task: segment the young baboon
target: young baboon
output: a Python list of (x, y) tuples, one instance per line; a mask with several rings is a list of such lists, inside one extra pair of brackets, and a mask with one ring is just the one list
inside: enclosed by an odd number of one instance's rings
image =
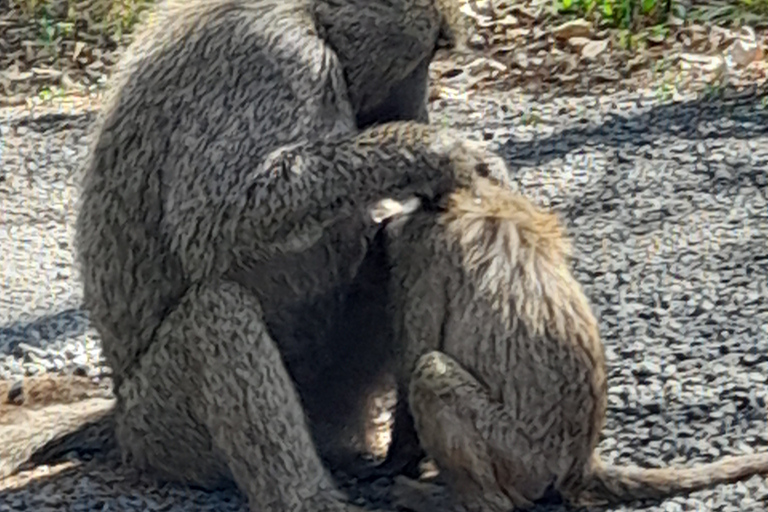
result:
[(403, 379), (410, 381), (409, 401), (421, 445), (437, 462), (451, 490), (468, 510), (503, 511), (529, 506), (553, 489), (572, 503), (597, 504), (647, 498), (660, 498), (768, 472), (768, 452), (729, 458), (703, 466), (650, 469), (606, 465), (595, 451), (606, 414), (607, 390), (605, 360), (597, 321), (580, 286), (568, 268), (569, 245), (555, 215), (540, 210), (520, 194), (482, 179), (476, 185), (452, 193), (434, 207), (407, 208), (405, 213), (387, 222), (385, 247), (392, 269), (390, 293), (396, 338), (405, 356)]

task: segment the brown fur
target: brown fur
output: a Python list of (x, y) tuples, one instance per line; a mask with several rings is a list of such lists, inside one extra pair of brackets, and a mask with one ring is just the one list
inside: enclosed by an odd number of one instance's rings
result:
[(470, 510), (507, 510), (527, 507), (553, 489), (572, 502), (594, 504), (644, 498), (660, 498), (768, 472), (768, 452), (723, 459), (715, 463), (685, 468), (645, 469), (604, 465), (595, 451), (606, 416), (607, 390), (605, 359), (597, 323), (579, 283), (572, 277), (568, 262), (569, 246), (555, 215), (538, 209), (523, 196), (482, 180), (474, 186), (452, 193), (436, 212), (426, 208), (391, 222), (387, 229), (387, 253), (393, 265), (390, 298), (394, 306), (395, 333), (406, 358), (402, 378), (409, 381), (409, 401), (419, 438), (427, 453), (434, 457), (460, 501)]

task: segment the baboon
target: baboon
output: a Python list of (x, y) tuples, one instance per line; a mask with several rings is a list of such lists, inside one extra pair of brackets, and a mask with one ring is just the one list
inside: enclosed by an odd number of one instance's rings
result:
[[(253, 175), (258, 163), (280, 148), (301, 142), (350, 135), (373, 124), (404, 120), (427, 121), (428, 66), (437, 49), (461, 47), (465, 31), (457, 0), (192, 0), (167, 0), (139, 33), (114, 72), (113, 92), (105, 103), (83, 183), (76, 247), (83, 276), (86, 307), (102, 339), (103, 354), (113, 370), (116, 389), (156, 337), (156, 330), (193, 283), (218, 274), (271, 297), (264, 319), (296, 384), (322, 455), (330, 461), (346, 461), (354, 455), (355, 424), (365, 386), (337, 386), (349, 396), (324, 399), (328, 387), (314, 385), (336, 351), (327, 332), (338, 323), (347, 295), (346, 284), (362, 261), (367, 243), (359, 215), (351, 221), (339, 216), (324, 221), (328, 229), (292, 233), (281, 244), (263, 244), (241, 255), (227, 238), (232, 234), (216, 227)], [(256, 198), (297, 213), (286, 176), (253, 188)], [(375, 358), (345, 360), (349, 375), (368, 376)], [(292, 225), (272, 213), (268, 218), (276, 231)], [(310, 261), (318, 271), (290, 274), (292, 266), (306, 267)], [(258, 271), (251, 268), (253, 261), (262, 261)], [(259, 250), (270, 250), (270, 257), (257, 254)]]
[(607, 411), (607, 386), (604, 350), (588, 300), (568, 268), (570, 247), (556, 216), (542, 210), (508, 187), (480, 178), (473, 185), (448, 194), (441, 200), (416, 207), (410, 202), (401, 213), (390, 205), (384, 245), (391, 267), (390, 297), (396, 342), (404, 358), (400, 380), (408, 381), (410, 407), (420, 443), (438, 464), (450, 490), (467, 510), (502, 511), (528, 507), (553, 491), (574, 504), (603, 504), (639, 499), (656, 499), (768, 472), (768, 452), (725, 458), (712, 464), (652, 469), (606, 465), (595, 451)]
[[(114, 72), (112, 91), (103, 106), (82, 183), (75, 247), (83, 281), (85, 306), (101, 338), (104, 356), (112, 369), (116, 398), (116, 434), (125, 459), (162, 477), (211, 487), (234, 478), (257, 510), (342, 510), (316, 451), (326, 460), (348, 460), (347, 436), (336, 417), (355, 419), (368, 381), (342, 388), (346, 395), (329, 400), (323, 380), (337, 346), (329, 334), (338, 323), (376, 227), (362, 212), (366, 204), (382, 196), (419, 193), (430, 196), (472, 177), (474, 170), (462, 162), (487, 157), (462, 143), (424, 127), (402, 121), (427, 121), (427, 70), (437, 48), (460, 46), (464, 34), (457, 0), (166, 0), (138, 33)], [(376, 360), (358, 346), (346, 361), (350, 374), (374, 381)]]

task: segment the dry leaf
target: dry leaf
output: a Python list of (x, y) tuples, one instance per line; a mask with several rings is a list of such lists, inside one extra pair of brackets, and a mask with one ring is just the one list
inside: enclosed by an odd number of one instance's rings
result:
[(562, 39), (569, 39), (573, 37), (587, 37), (591, 36), (593, 29), (592, 25), (589, 21), (582, 19), (577, 19), (562, 24), (552, 29), (551, 33), (556, 37)]
[(726, 51), (726, 58), (730, 66), (744, 67), (758, 59), (761, 52), (757, 42), (754, 30), (750, 27), (743, 27), (740, 32), (738, 37)]
[(496, 21), (497, 24), (501, 27), (505, 27), (516, 26), (519, 24), (518, 19), (513, 16), (509, 14), (503, 18)]
[(79, 41), (75, 43), (74, 52), (73, 50), (72, 60), (75, 62), (82, 51), (84, 49), (85, 45), (82, 41)]
[(582, 37), (573, 37), (567, 40), (567, 44), (571, 47), (580, 50), (584, 48), (588, 44), (592, 41), (588, 38)]
[(587, 60), (593, 60), (601, 54), (607, 49), (608, 45), (608, 40), (598, 40), (596, 41), (591, 41), (584, 46), (581, 52), (582, 57)]

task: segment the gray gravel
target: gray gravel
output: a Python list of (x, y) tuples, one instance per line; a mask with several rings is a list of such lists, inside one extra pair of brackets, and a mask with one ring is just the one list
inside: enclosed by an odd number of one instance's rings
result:
[(24, 374), (31, 375), (48, 371), (78, 371), (87, 373), (99, 371), (100, 351), (92, 333), (88, 329), (87, 316), (80, 308), (82, 293), (77, 282), (71, 247), (75, 214), (78, 165), (87, 150), (87, 130), (94, 114), (57, 112), (30, 115), (25, 109), (0, 109), (0, 379)]
[[(610, 368), (608, 421), (600, 447), (607, 461), (651, 466), (711, 461), (716, 457), (768, 449), (768, 116), (765, 101), (756, 95), (728, 100), (662, 102), (656, 95), (622, 94), (608, 96), (545, 100), (511, 95), (477, 95), (468, 100), (438, 100), (433, 106), (433, 122), (470, 130), (470, 136), (494, 141), (509, 161), (522, 190), (560, 213), (574, 241), (574, 269), (599, 315)], [(32, 122), (20, 112), (0, 112), (0, 128), (3, 134), (0, 234), (0, 378), (51, 369), (72, 369), (94, 373), (101, 370), (97, 341), (78, 307), (80, 299), (69, 246), (72, 234), (74, 183), (78, 160), (84, 155), (89, 116), (53, 116)], [(182, 510), (246, 510), (240, 497), (232, 493), (210, 495), (193, 491), (162, 489), (164, 499), (137, 497), (136, 492), (102, 483), (96, 475), (74, 490), (55, 478), (13, 491), (0, 491), (0, 510)], [(658, 503), (616, 507), (615, 511), (763, 511), (768, 509), (768, 484), (763, 476)], [(387, 489), (385, 483), (353, 490), (360, 497), (380, 499)], [(76, 492), (78, 507), (49, 497)], [(540, 506), (539, 511), (566, 510), (558, 506)]]

